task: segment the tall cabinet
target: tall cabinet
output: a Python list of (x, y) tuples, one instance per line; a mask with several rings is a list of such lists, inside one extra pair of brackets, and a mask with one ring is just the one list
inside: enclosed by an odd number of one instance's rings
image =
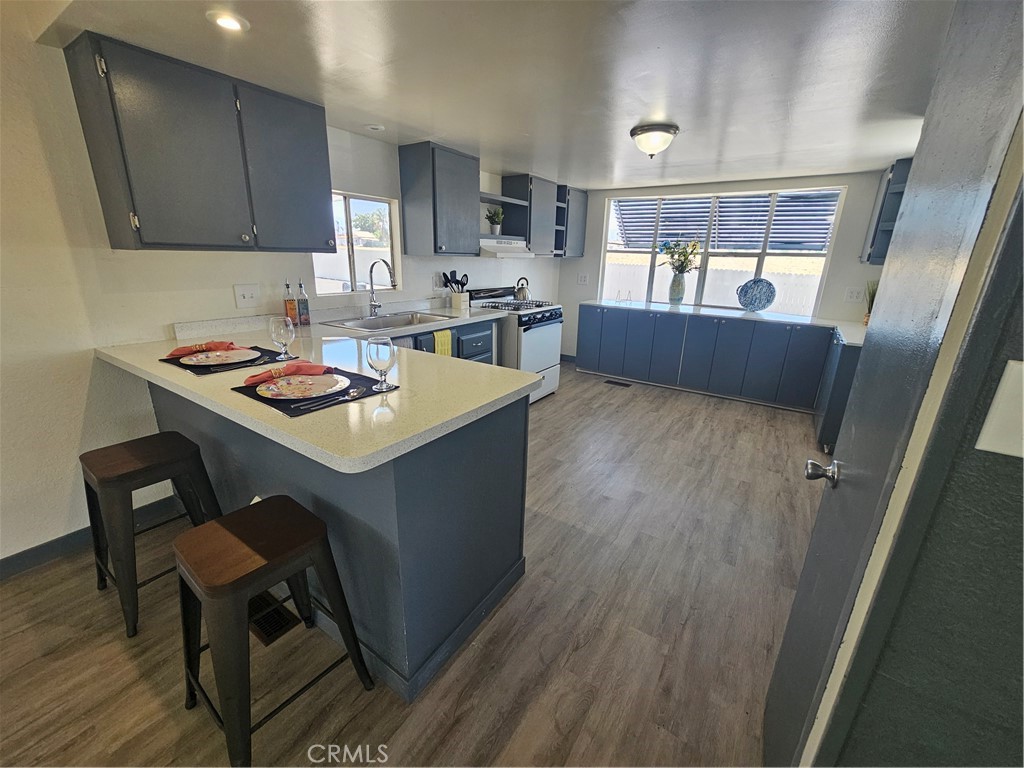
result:
[(399, 146), (400, 181), (402, 198), (404, 252), (413, 256), (439, 255), (456, 256), (478, 256), (480, 243), (479, 222), (480, 184), (480, 158), (429, 142)]

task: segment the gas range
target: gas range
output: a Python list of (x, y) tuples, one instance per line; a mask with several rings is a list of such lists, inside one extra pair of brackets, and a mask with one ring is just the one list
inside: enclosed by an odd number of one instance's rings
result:
[(503, 310), (510, 314), (499, 322), (499, 365), (537, 373), (543, 377), (542, 387), (530, 394), (530, 403), (553, 392), (558, 388), (561, 335), (563, 316), (561, 305), (539, 300), (520, 301), (514, 299), (515, 289), (511, 287), (469, 290), (471, 307)]

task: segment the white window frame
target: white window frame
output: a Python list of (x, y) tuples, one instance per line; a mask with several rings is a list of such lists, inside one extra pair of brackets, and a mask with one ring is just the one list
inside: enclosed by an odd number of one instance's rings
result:
[[(358, 277), (356, 270), (355, 253), (351, 209), (351, 200), (355, 200), (386, 204), (388, 208), (390, 231), (390, 262), (395, 274), (398, 288), (392, 288), (390, 284), (376, 288), (376, 292), (401, 290), (401, 281), (400, 258), (397, 242), (400, 237), (398, 226), (398, 201), (390, 198), (332, 189), (332, 206), (337, 195), (344, 199), (346, 235), (345, 239), (351, 287), (349, 291), (341, 290), (321, 293), (317, 290), (317, 295), (332, 296), (345, 296), (362, 293), (369, 294), (371, 289), (357, 289)], [(314, 286), (317, 277), (314, 270)], [(341, 250), (336, 251), (340, 256)]]
[[(665, 195), (654, 198), (657, 202), (653, 241), (650, 254), (650, 263), (645, 301), (651, 304), (659, 254), (658, 249), (662, 239), (659, 234), (661, 211), (663, 200), (686, 198), (711, 198), (707, 229), (701, 244), (701, 255), (693, 306), (702, 306), (731, 309), (738, 307), (702, 303), (710, 257), (758, 257), (754, 277), (762, 277), (765, 261), (768, 256), (779, 256), (825, 258), (811, 314), (817, 313), (830, 263), (847, 189), (846, 185), (831, 185), (819, 187), (740, 191), (683, 195)], [(820, 191), (838, 190), (839, 194), (827, 251), (773, 251), (768, 248), (778, 194)], [(753, 196), (770, 195), (769, 210), (763, 240), (759, 251), (713, 250), (709, 248), (716, 213), (720, 198)], [(608, 252), (607, 231), (607, 222), (603, 236), (600, 296), (604, 293), (605, 266)], [(613, 215), (612, 206), (615, 199), (635, 200), (652, 198), (634, 197), (608, 198), (606, 205), (606, 223)]]

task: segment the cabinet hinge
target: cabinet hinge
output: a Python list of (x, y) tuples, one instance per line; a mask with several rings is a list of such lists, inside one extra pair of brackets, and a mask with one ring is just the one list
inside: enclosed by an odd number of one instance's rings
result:
[(134, 231), (140, 231), (140, 222), (138, 217), (133, 210), (130, 214), (130, 222), (131, 226)]
[(254, 235), (257, 235), (257, 229), (255, 224), (252, 225), (252, 230)]
[(99, 54), (95, 54), (94, 58), (97, 70), (100, 77), (106, 77), (107, 73), (107, 66), (104, 58)]
[(236, 111), (240, 113), (240, 100), (236, 98), (235, 101)]

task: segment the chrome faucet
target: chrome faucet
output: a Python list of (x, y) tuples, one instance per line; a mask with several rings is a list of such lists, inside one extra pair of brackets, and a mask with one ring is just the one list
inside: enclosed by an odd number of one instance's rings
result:
[(377, 301), (375, 293), (374, 274), (374, 267), (379, 263), (384, 264), (387, 269), (389, 275), (392, 289), (397, 289), (397, 284), (392, 266), (389, 262), (383, 259), (379, 259), (370, 264), (369, 270), (370, 294), (370, 300), (369, 304), (371, 317), (376, 317), (378, 309), (382, 307), (381, 303)]

